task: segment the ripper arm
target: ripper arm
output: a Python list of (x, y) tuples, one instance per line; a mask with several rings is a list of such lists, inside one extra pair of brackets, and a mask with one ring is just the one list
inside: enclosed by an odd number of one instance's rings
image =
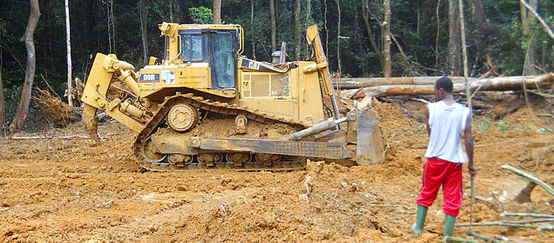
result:
[(140, 98), (140, 89), (138, 85), (136, 76), (134, 72), (134, 66), (124, 61), (118, 60), (116, 56), (112, 54), (108, 55), (97, 53), (91, 70), (84, 89), (83, 94), (81, 99), (85, 105), (83, 111), (83, 120), (87, 128), (87, 130), (91, 138), (99, 139), (97, 131), (96, 109), (104, 109), (108, 115), (122, 123), (138, 133), (143, 128), (143, 123), (148, 118), (144, 110), (138, 108), (127, 101), (122, 101), (117, 98), (113, 100), (108, 100), (107, 95), (113, 77), (116, 75), (119, 80), (123, 81), (136, 96)]

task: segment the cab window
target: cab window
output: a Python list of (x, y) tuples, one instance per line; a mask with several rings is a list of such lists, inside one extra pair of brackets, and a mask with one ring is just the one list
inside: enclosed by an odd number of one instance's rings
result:
[(202, 36), (200, 35), (181, 35), (181, 54), (180, 59), (186, 62), (202, 61), (204, 59), (202, 49), (203, 51), (203, 45)]

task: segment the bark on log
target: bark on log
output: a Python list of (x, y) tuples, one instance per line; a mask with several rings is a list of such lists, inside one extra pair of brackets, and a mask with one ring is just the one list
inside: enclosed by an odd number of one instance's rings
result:
[(550, 195), (554, 196), (554, 189), (548, 184), (538, 178), (527, 172), (516, 168), (510, 165), (501, 165), (501, 168), (508, 170), (531, 181), (537, 184), (547, 191)]
[(507, 226), (522, 227), (535, 228), (539, 227), (535, 225), (528, 225), (526, 224), (545, 223), (554, 222), (554, 219), (541, 219), (537, 220), (533, 220), (513, 221), (501, 221), (483, 222), (468, 224), (455, 224), (455, 227), (461, 227), (480, 226)]
[(508, 217), (512, 216), (517, 217), (527, 217), (544, 218), (554, 218), (554, 215), (545, 214), (527, 213), (520, 213), (504, 212), (502, 216)]
[[(435, 81), (443, 76), (429, 76), (425, 77), (403, 77), (381, 78), (339, 78), (337, 82), (334, 83), (335, 88), (348, 89), (367, 87), (371, 87), (385, 85), (434, 85)], [(464, 82), (464, 77), (452, 76), (447, 76), (455, 83), (459, 83)], [(469, 78), (470, 81), (476, 80), (476, 78)]]
[[(539, 76), (525, 76), (503, 77), (480, 79), (475, 79), (471, 81), (471, 86), (470, 88), (472, 91), (478, 89), (484, 91), (517, 90), (521, 89), (523, 84), (527, 85), (530, 88), (535, 88), (536, 86), (549, 87), (552, 83), (554, 75), (550, 73)], [(359, 93), (364, 93), (367, 95), (375, 97), (391, 95), (430, 95), (434, 94), (434, 80), (432, 84), (422, 84), (432, 79), (428, 79), (424, 81), (419, 81), (420, 84), (407, 85), (403, 84), (399, 85), (383, 85), (363, 88)], [(453, 93), (461, 93), (465, 92), (465, 84), (462, 82), (454, 82)], [(341, 92), (341, 94), (348, 97), (351, 96), (359, 90), (356, 89), (352, 89)], [(410, 80), (408, 79), (402, 81), (405, 82)], [(460, 80), (464, 80), (462, 76)], [(414, 78), (413, 81), (418, 80)]]

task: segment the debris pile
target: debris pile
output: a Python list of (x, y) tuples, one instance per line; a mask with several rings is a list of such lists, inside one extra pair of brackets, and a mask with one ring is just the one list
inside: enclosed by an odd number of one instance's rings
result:
[(34, 102), (35, 101), (38, 108), (43, 111), (47, 118), (57, 127), (64, 127), (74, 122), (80, 121), (81, 116), (79, 108), (70, 106), (61, 100), (60, 96), (54, 96), (49, 92), (45, 90), (37, 89), (33, 97)]

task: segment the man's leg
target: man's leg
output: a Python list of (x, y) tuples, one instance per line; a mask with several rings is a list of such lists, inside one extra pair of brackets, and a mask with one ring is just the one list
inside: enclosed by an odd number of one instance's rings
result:
[(463, 191), (462, 182), (462, 176), (463, 164), (450, 163), (447, 169), (448, 174), (445, 178), (443, 189), (444, 202), (444, 206), (443, 210), (445, 214), (445, 223), (444, 236), (452, 236), (456, 218), (459, 214), (459, 210), (462, 204)]
[(420, 195), (417, 197), (416, 202), (418, 205), (416, 223), (412, 225), (413, 230), (420, 235), (423, 231), (424, 224), (428, 207), (432, 205), (437, 195), (439, 189), (444, 180), (445, 170), (446, 163), (450, 163), (445, 161), (431, 158), (427, 160), (424, 166), (422, 178), (422, 183)]

